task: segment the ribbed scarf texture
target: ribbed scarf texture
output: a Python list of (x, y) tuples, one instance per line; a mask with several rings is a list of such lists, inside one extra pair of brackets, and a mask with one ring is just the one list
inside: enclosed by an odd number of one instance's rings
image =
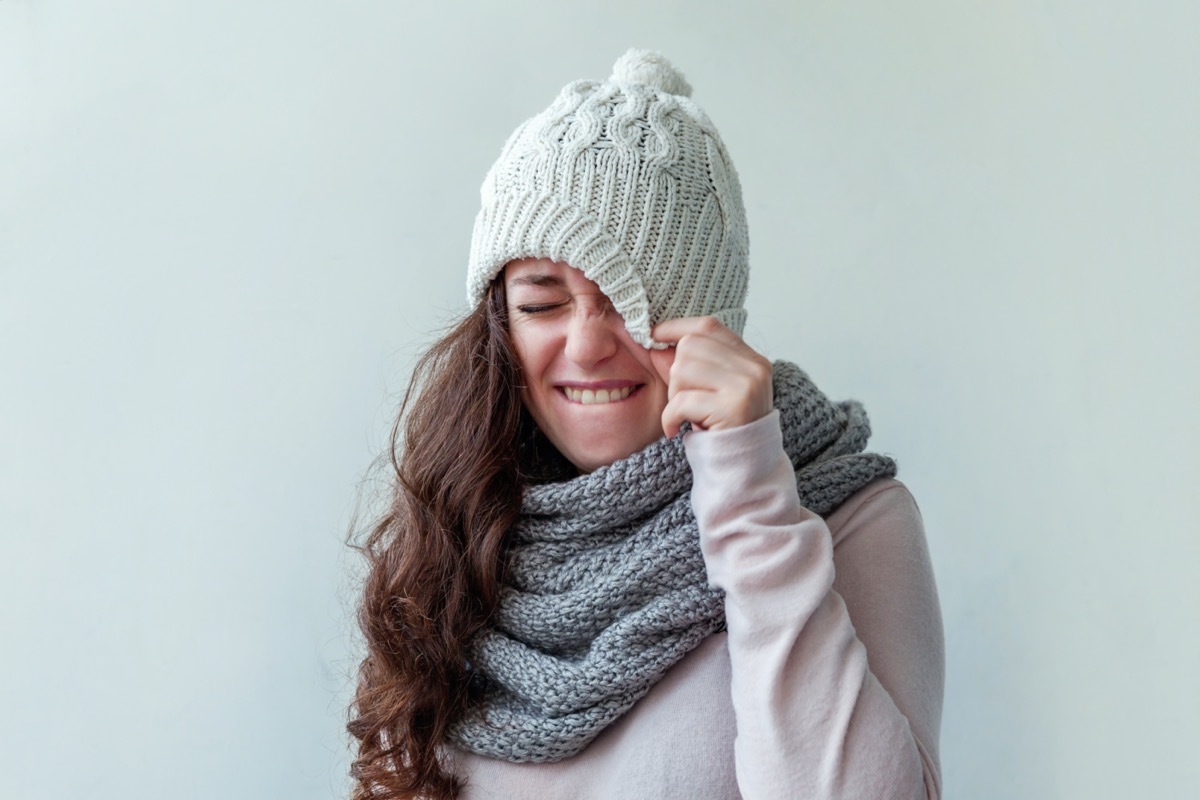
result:
[[(511, 533), (508, 574), (494, 623), (471, 646), (473, 668), (487, 679), (481, 702), (453, 727), (449, 740), (466, 751), (515, 762), (553, 762), (576, 754), (644, 695), (671, 667), (709, 635), (725, 628), (723, 593), (709, 586), (690, 500), (692, 477), (680, 436), (660, 440), (614, 464), (564, 482), (532, 486), (525, 490), (520, 520)], [(775, 362), (773, 378), (775, 407), (779, 410), (784, 448), (796, 470), (797, 491), (803, 506), (825, 517), (855, 492), (877, 478), (895, 476), (896, 464), (888, 457), (863, 452), (871, 431), (865, 411), (856, 401), (830, 402), (795, 364)]]

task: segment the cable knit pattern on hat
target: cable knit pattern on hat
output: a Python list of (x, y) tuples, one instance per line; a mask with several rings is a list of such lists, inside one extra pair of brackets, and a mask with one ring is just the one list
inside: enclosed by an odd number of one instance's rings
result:
[[(724, 627), (723, 594), (709, 586), (697, 525), (690, 503), (691, 473), (681, 437), (663, 438), (628, 458), (565, 482), (528, 487), (524, 495), (520, 520), (510, 536), (507, 575), (498, 611), (490, 627), (471, 644), (472, 667), (487, 679), (483, 702), (452, 728), (450, 740), (461, 748), (484, 755), (519, 762), (553, 762), (576, 754), (629, 708), (679, 660), (712, 633)], [(893, 476), (897, 468), (891, 458), (864, 452), (870, 429), (864, 410), (855, 402), (833, 403), (793, 364), (777, 361), (774, 372), (775, 405), (779, 410), (784, 447), (795, 467), (799, 499), (808, 509), (825, 516), (875, 478)]]
[(748, 234), (739, 181), (720, 137), (705, 113), (690, 98), (691, 86), (660, 54), (632, 49), (618, 60), (608, 81), (575, 81), (564, 88), (549, 108), (517, 127), (481, 186), (482, 205), (473, 231), (467, 286), (469, 303), (478, 303), (497, 274), (511, 260), (543, 257), (581, 269), (611, 300), (633, 338), (644, 346), (662, 348), (649, 334), (654, 324), (671, 318), (714, 315), (740, 335), (745, 323), (744, 303), (748, 276)]

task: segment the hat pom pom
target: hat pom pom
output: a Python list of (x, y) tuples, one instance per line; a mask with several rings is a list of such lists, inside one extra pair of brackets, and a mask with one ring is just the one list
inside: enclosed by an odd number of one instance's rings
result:
[(677, 69), (661, 54), (654, 51), (630, 49), (615, 62), (613, 69), (613, 74), (610, 80), (615, 83), (642, 84), (666, 93), (690, 97), (692, 93), (692, 88)]

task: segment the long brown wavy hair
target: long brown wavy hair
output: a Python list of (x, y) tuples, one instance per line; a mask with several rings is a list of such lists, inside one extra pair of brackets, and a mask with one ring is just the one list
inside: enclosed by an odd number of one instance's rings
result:
[(476, 693), (466, 653), (467, 644), (484, 627), (497, 606), (506, 534), (519, 515), (522, 479), (518, 450), (532, 423), (520, 405), (520, 369), (509, 340), (503, 277), (494, 280), (486, 298), (419, 360), (392, 430), (390, 463), (393, 476), (390, 504), (358, 547), (369, 566), (358, 616), (366, 647), (347, 728), (358, 744), (357, 758), (352, 762), (353, 800), (416, 798), (446, 800), (457, 797), (461, 786), (440, 756), (450, 725), (467, 709)]

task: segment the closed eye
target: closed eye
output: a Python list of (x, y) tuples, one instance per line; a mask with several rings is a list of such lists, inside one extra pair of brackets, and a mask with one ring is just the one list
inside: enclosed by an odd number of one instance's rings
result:
[(546, 312), (564, 305), (564, 303), (556, 303), (554, 304), (532, 305), (518, 305), (517, 308), (521, 313), (533, 315)]

